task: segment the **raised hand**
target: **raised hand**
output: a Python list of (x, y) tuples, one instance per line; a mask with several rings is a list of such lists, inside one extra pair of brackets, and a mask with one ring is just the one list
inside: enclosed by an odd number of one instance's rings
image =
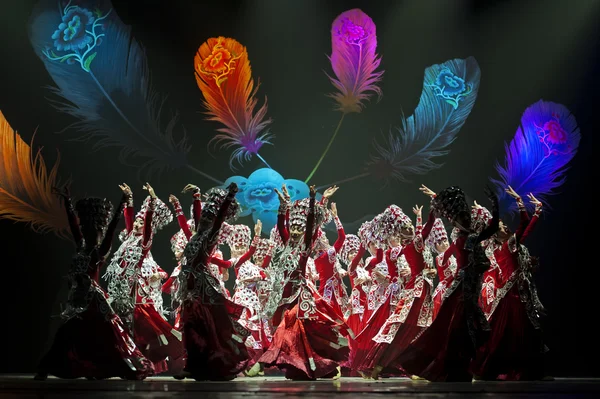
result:
[(336, 203), (332, 202), (330, 206), (331, 211), (335, 218), (336, 217), (338, 216), (338, 213)]
[(323, 197), (327, 198), (327, 199), (331, 197), (331, 196), (340, 188), (335, 185), (331, 187), (327, 189), (326, 189), (323, 195)]
[(479, 209), (483, 207), (475, 201), (477, 200), (474, 200), (474, 205), (471, 207), (474, 209)]
[(290, 201), (291, 197), (290, 196), (286, 185), (284, 184), (282, 184), (282, 192), (286, 200), (286, 201)]
[(541, 207), (543, 203), (536, 199), (532, 193), (529, 193), (527, 196), (531, 203), (535, 205), (537, 207)]
[(511, 186), (507, 186), (509, 187), (506, 189), (505, 188), (505, 192), (513, 198), (517, 200), (518, 200), (521, 198), (518, 193), (517, 194)]
[(169, 202), (174, 205), (178, 202), (179, 202), (178, 198), (172, 194), (170, 195), (169, 196)]
[(432, 198), (436, 196), (436, 193), (434, 192), (430, 189), (424, 185), (422, 184), (419, 190), (426, 195)]
[(130, 187), (125, 183), (123, 183), (118, 187), (122, 190), (123, 194), (127, 195), (128, 196), (132, 196), (132, 191)]
[(313, 184), (311, 187), (310, 185), (310, 197), (313, 198), (316, 196), (316, 188)]
[(421, 216), (422, 212), (423, 206), (421, 206), (415, 205), (413, 208), (413, 213), (418, 216)]
[(148, 182), (146, 182), (146, 183), (143, 187), (143, 189), (148, 191), (149, 195), (153, 198), (156, 198), (156, 194), (155, 194), (154, 190)]
[(255, 236), (260, 236), (262, 231), (262, 223), (260, 219), (257, 219), (256, 223), (254, 227), (254, 230)]
[(188, 184), (183, 188), (182, 193), (186, 193), (192, 191), (200, 192), (200, 190), (196, 185), (190, 184)]
[(280, 192), (276, 187), (274, 190), (278, 196), (280, 203), (285, 203), (286, 201), (286, 199), (282, 192)]
[(229, 192), (230, 193), (234, 193), (234, 194), (238, 192), (238, 187), (236, 183), (232, 182), (227, 188), (227, 189)]

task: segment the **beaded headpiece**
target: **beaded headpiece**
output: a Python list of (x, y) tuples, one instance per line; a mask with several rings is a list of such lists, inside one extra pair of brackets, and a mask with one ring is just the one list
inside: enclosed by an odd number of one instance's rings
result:
[(435, 221), (431, 231), (426, 241), (426, 243), (430, 248), (435, 250), (436, 245), (448, 240), (447, 232), (442, 219), (438, 218)]
[[(304, 199), (293, 201), (290, 211), (289, 224), (291, 226), (300, 227), (303, 231), (306, 227), (307, 219), (310, 207), (309, 208), (310, 201), (309, 197)], [(315, 227), (319, 227), (327, 222), (329, 216), (329, 222), (331, 219), (331, 214), (319, 203), (315, 201), (315, 218), (316, 222)]]
[(493, 218), (491, 212), (487, 208), (479, 206), (471, 209), (471, 224), (470, 229), (476, 232), (480, 233), (491, 224)]
[(398, 234), (402, 229), (412, 226), (412, 222), (410, 218), (403, 212), (401, 208), (396, 205), (390, 205), (384, 212), (381, 221), (381, 227), (388, 238)]
[[(171, 249), (174, 254), (178, 252), (183, 252), (188, 242), (187, 238), (185, 235), (184, 231), (180, 229), (177, 233), (172, 236), (170, 240), (171, 245)], [(191, 219), (187, 221), (188, 228), (192, 229), (193, 224), (193, 220)]]
[[(153, 232), (159, 231), (173, 220), (173, 215), (171, 211), (164, 202), (157, 198), (156, 197), (152, 219), (152, 228)], [(142, 205), (140, 211), (136, 214), (135, 218), (138, 219), (138, 218), (145, 219), (146, 214), (150, 206), (151, 196), (147, 196)]]
[(227, 243), (230, 247), (239, 246), (249, 246), (251, 239), (251, 231), (249, 227), (243, 224), (237, 224), (232, 226), (227, 238)]
[(267, 256), (269, 252), (269, 250), (272, 244), (272, 241), (268, 239), (264, 238), (260, 238), (257, 243), (256, 245), (256, 249), (254, 255), (254, 257), (259, 258), (263, 258)]
[[(212, 219), (218, 214), (220, 208), (228, 194), (228, 191), (220, 188), (215, 187), (207, 191), (204, 195), (204, 199), (202, 209), (202, 217)], [(225, 221), (231, 223), (238, 217), (240, 210), (239, 204), (234, 197), (225, 215)]]
[(345, 240), (340, 252), (340, 256), (343, 262), (349, 263), (348, 257), (352, 252), (356, 252), (360, 249), (361, 241), (357, 235), (351, 234), (346, 235)]
[(270, 236), (269, 240), (274, 243), (276, 247), (281, 247), (283, 246), (283, 242), (279, 233), (278, 227), (274, 226), (271, 230), (270, 232)]
[[(459, 187), (451, 186), (451, 187), (444, 189), (433, 198), (431, 204), (436, 213), (452, 222), (456, 221), (461, 216), (466, 219), (470, 219), (469, 205), (468, 204), (464, 192)], [(463, 227), (468, 229), (469, 225)]]

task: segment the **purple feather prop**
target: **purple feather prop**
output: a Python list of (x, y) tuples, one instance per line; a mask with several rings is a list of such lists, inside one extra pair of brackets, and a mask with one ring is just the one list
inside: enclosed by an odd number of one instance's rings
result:
[(352, 9), (342, 13), (333, 22), (331, 31), (332, 43), (332, 53), (329, 58), (336, 78), (328, 76), (334, 86), (339, 91), (330, 95), (337, 103), (336, 109), (344, 113), (360, 113), (364, 107), (364, 101), (368, 100), (373, 93), (381, 97), (383, 91), (376, 85), (381, 81), (384, 71), (376, 71), (382, 59), (376, 53), (377, 42), (376, 31), (376, 26), (371, 18), (359, 9)]
[[(545, 203), (547, 197), (556, 193), (556, 189), (564, 183), (568, 164), (576, 154), (580, 140), (580, 132), (574, 116), (564, 105), (541, 100), (526, 109), (521, 119), (521, 124), (510, 144), (505, 145), (506, 153), (506, 158), (504, 167), (497, 163), (496, 167), (501, 179), (491, 179), (497, 188), (500, 202), (500, 210), (504, 213), (515, 214), (518, 210), (515, 201), (504, 191), (509, 185), (522, 196), (531, 193), (541, 201)], [(534, 204), (526, 204), (532, 209)]]

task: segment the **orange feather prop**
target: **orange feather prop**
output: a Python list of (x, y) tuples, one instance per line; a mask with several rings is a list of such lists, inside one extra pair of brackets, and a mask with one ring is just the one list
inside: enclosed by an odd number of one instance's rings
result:
[(59, 198), (52, 192), (52, 188), (57, 184), (57, 175), (60, 158), (60, 153), (55, 164), (48, 174), (40, 149), (34, 157), (31, 147), (13, 130), (0, 111), (0, 151), (2, 158), (0, 165), (0, 217), (17, 222), (29, 223), (34, 231), (44, 233), (51, 231), (61, 238), (69, 238), (69, 228), (67, 219)]
[(234, 159), (240, 161), (250, 159), (253, 154), (258, 156), (264, 162), (258, 153), (263, 144), (269, 144), (270, 134), (262, 131), (271, 123), (271, 119), (265, 119), (267, 112), (267, 101), (254, 113), (258, 102), (255, 97), (259, 84), (255, 88), (251, 73), (251, 69), (246, 48), (234, 39), (222, 37), (209, 39), (199, 47), (194, 60), (196, 81), (204, 97), (204, 105), (209, 116), (208, 120), (219, 122), (225, 126), (217, 130), (219, 134), (212, 139), (218, 142), (222, 142), (222, 147), (227, 148), (235, 147), (230, 160), (230, 166)]

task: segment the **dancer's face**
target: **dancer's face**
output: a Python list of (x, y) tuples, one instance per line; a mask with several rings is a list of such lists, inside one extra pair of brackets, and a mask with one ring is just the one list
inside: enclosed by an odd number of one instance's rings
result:
[(253, 258), (254, 264), (260, 267), (263, 264), (264, 260), (265, 257), (261, 254), (259, 255), (254, 255)]
[(358, 252), (359, 251), (351, 251), (348, 255), (348, 261), (351, 262), (353, 261), (356, 256)]
[(368, 249), (371, 256), (375, 256), (377, 252), (377, 248), (375, 244), (376, 243), (370, 242), (368, 245)]
[(498, 241), (503, 242), (507, 240), (510, 236), (512, 232), (508, 226), (501, 220), (499, 222), (499, 228), (497, 234), (496, 232), (496, 237)]
[(243, 254), (247, 252), (249, 248), (248, 247), (247, 245), (243, 244), (237, 244), (232, 246), (231, 250), (237, 254)]
[(141, 233), (144, 226), (144, 219), (140, 218), (136, 218), (133, 225), (133, 230), (136, 234), (140, 234)]
[(448, 240), (444, 240), (440, 242), (435, 244), (436, 251), (441, 254), (442, 253), (444, 253), (449, 247), (449, 242)]
[(302, 228), (298, 226), (291, 226), (290, 229), (290, 238), (293, 242), (297, 243), (296, 242), (300, 241), (301, 237), (302, 237), (304, 232)]
[(401, 228), (400, 234), (402, 239), (405, 240), (409, 240), (413, 238), (414, 238), (415, 233), (414, 228), (415, 227), (411, 224)]

